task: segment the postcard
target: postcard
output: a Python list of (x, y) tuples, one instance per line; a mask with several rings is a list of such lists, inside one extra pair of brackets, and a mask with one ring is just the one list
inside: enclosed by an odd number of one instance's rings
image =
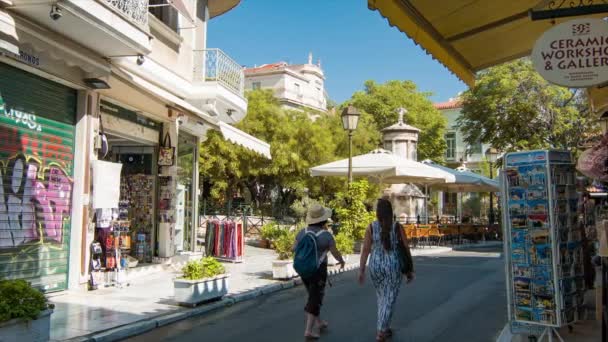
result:
[(548, 229), (534, 229), (529, 231), (530, 240), (533, 244), (538, 245), (550, 244), (550, 233)]
[(528, 266), (524, 265), (513, 265), (513, 276), (516, 277), (528, 278), (532, 278), (533, 276), (532, 268)]
[(554, 296), (550, 295), (548, 295), (534, 294), (532, 297), (535, 309), (539, 309), (554, 310), (555, 308), (555, 301)]
[(517, 320), (532, 321), (532, 309), (528, 307), (526, 307), (516, 306), (515, 311), (515, 317)]
[(518, 169), (516, 168), (510, 168), (505, 170), (505, 173), (509, 187), (517, 187), (522, 186), (520, 183), (520, 174)]
[(512, 216), (511, 219), (512, 228), (515, 229), (520, 229), (527, 228), (527, 217), (524, 215), (518, 215), (516, 216)]
[(511, 216), (527, 215), (526, 214), (526, 206), (525, 201), (521, 200), (522, 201), (509, 201), (509, 211)]
[(537, 265), (552, 265), (552, 249), (550, 244), (546, 244), (544, 245), (532, 245), (530, 249), (531, 263)]
[(528, 214), (528, 223), (531, 228), (547, 228), (549, 225), (549, 219), (548, 214), (544, 213), (540, 213), (542, 214)]
[(528, 189), (526, 196), (527, 200), (538, 200), (542, 199), (546, 200), (548, 198), (546, 189), (542, 188), (538, 188), (540, 189)]
[(512, 201), (524, 201), (526, 198), (526, 192), (524, 189), (520, 188), (514, 188), (509, 190), (509, 200)]
[(530, 283), (531, 285), (531, 280), (530, 278), (518, 277), (514, 277), (514, 281), (513, 282), (515, 291), (518, 292), (520, 291), (531, 292), (531, 288)]
[(551, 324), (555, 324), (555, 311), (551, 310), (539, 309), (535, 309), (534, 312), (533, 316), (533, 320), (542, 323)]
[(519, 230), (515, 231), (512, 231), (511, 234), (512, 238), (511, 240), (513, 244), (525, 244), (528, 240), (528, 234), (527, 230)]
[(547, 214), (548, 212), (548, 201), (544, 199), (537, 199), (535, 200), (528, 200), (527, 203), (528, 213), (531, 214)]

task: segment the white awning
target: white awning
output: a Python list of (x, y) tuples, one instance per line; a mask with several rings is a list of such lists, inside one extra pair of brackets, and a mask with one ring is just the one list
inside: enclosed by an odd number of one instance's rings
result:
[(181, 108), (199, 117), (209, 124), (212, 128), (220, 130), (225, 139), (254, 151), (270, 159), (271, 159), (270, 148), (269, 144), (246, 133), (226, 123), (216, 119), (184, 100), (132, 73), (122, 68), (117, 67), (112, 71), (135, 85), (140, 87), (153, 95), (158, 97), (169, 104), (177, 108)]
[(263, 155), (269, 159), (271, 159), (270, 146), (269, 144), (246, 133), (224, 122), (219, 122), (220, 130), (225, 139), (226, 139), (258, 153)]

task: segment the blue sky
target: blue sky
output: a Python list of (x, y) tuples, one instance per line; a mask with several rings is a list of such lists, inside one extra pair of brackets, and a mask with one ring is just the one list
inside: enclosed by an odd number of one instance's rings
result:
[(354, 92), (363, 88), (364, 81), (371, 79), (381, 83), (392, 79), (413, 80), (421, 90), (433, 92), (432, 100), (437, 102), (447, 100), (467, 88), (456, 77), (397, 29), (388, 25), (387, 21), (374, 11), (369, 11), (366, 0), (243, 0), (238, 7), (219, 17), (212, 19), (208, 27), (207, 47), (222, 49), (242, 65), (251, 66), (280, 61), (285, 61), (296, 64), (305, 63), (309, 52), (313, 53), (315, 63), (320, 57), (326, 77), (326, 89), (331, 99), (340, 103), (349, 98)]

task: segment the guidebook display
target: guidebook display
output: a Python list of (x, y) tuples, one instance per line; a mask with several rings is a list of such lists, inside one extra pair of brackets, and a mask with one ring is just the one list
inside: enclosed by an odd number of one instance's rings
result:
[(517, 322), (555, 327), (560, 327), (576, 321), (582, 304), (584, 289), (582, 258), (582, 236), (578, 222), (577, 206), (578, 202), (575, 180), (575, 170), (570, 153), (561, 151), (527, 151), (507, 154), (505, 158), (503, 186), (506, 208), (503, 221), (506, 227), (507, 247), (507, 284), (509, 293), (510, 319)]

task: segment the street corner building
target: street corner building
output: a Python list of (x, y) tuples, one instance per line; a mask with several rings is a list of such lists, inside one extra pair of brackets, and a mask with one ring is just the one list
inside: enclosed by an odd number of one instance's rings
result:
[(154, 0), (78, 0), (52, 1), (0, 0), (0, 279), (25, 279), (45, 292), (93, 288), (104, 284), (120, 282), (119, 270), (128, 267), (137, 268), (189, 258), (202, 252), (196, 241), (199, 206), (198, 148), (209, 130), (218, 130), (229, 140), (270, 158), (270, 145), (232, 126), (246, 116), (247, 101), (244, 95), (244, 73), (242, 67), (219, 49), (206, 47), (207, 22), (239, 5), (239, 0), (158, 1)]

